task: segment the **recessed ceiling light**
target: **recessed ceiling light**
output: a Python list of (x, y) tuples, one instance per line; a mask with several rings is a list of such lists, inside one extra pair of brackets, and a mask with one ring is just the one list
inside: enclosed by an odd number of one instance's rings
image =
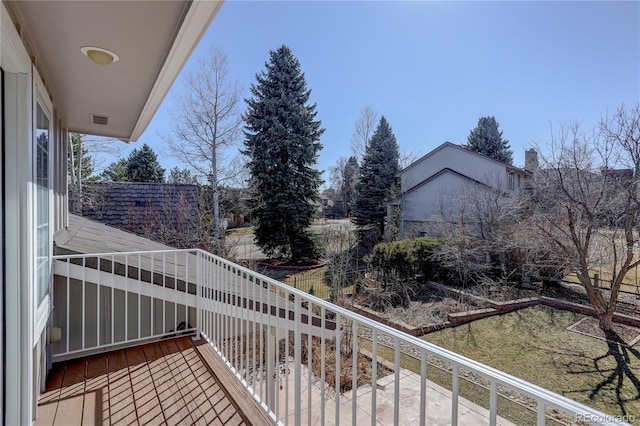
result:
[(107, 65), (113, 62), (118, 62), (119, 58), (116, 54), (108, 50), (102, 48), (91, 46), (85, 46), (81, 48), (81, 52), (87, 56), (95, 63), (101, 65)]

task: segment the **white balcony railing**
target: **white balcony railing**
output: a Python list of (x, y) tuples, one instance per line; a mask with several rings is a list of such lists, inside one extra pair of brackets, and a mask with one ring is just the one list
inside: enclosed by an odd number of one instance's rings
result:
[(397, 424), (414, 423), (423, 425), (439, 421), (450, 423), (527, 424), (558, 423), (622, 424), (619, 420), (577, 402), (374, 321), (201, 250), (175, 250), (171, 251), (55, 256), (54, 307), (52, 326), (62, 328), (62, 339), (52, 345), (54, 361), (184, 332), (202, 335), (252, 395), (277, 422), (284, 424)]

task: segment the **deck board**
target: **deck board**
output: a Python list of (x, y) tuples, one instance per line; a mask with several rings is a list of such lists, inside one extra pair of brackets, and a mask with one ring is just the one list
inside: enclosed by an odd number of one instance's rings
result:
[[(84, 396), (86, 361), (79, 363), (73, 363), (65, 367), (65, 372), (60, 393), (58, 407), (53, 425), (81, 424), (82, 419)], [(64, 401), (64, 403), (59, 402)]]
[(151, 374), (166, 421), (167, 425), (191, 424), (192, 422), (189, 411), (183, 398), (169, 366), (159, 345), (154, 343), (143, 346), (144, 353), (146, 358), (149, 363)]
[(108, 407), (105, 413), (105, 390), (108, 384), (106, 360), (105, 356), (94, 356), (87, 359), (86, 368), (84, 405), (83, 406), (82, 425), (98, 425), (102, 424), (102, 419), (108, 416)]
[(214, 371), (217, 367), (203, 357), (202, 340), (195, 346), (191, 336), (184, 336), (56, 364), (48, 377), (46, 390), (39, 399), (37, 425), (174, 425), (221, 425), (230, 426), (265, 423), (251, 409), (247, 410), (246, 402), (237, 403), (238, 396), (229, 391), (228, 375), (221, 380)]
[(174, 340), (162, 342), (159, 346), (165, 355), (165, 359), (170, 367), (172, 373), (182, 397), (186, 403), (188, 409), (191, 415), (192, 420), (192, 424), (200, 424), (203, 413), (200, 406), (196, 400), (196, 395), (192, 392), (195, 390), (194, 383), (197, 385), (197, 379), (192, 375), (188, 365), (187, 365), (179, 347), (176, 344)]
[(164, 413), (161, 408), (160, 403), (143, 350), (140, 345), (126, 350), (132, 387), (135, 398), (136, 411), (140, 424), (149, 425), (161, 425), (165, 423)]
[[(51, 373), (47, 381), (45, 392), (40, 399), (38, 409), (39, 415), (38, 419), (34, 422), (34, 426), (39, 426), (45, 424), (52, 424), (57, 412), (58, 404), (60, 397), (65, 370), (64, 368), (58, 368)], [(46, 423), (47, 419), (51, 419), (53, 421)], [(42, 420), (46, 421), (43, 424)]]
[(108, 373), (108, 387), (110, 406), (109, 413), (110, 411), (109, 422), (111, 424), (138, 425), (135, 407), (125, 350), (119, 350), (114, 352), (109, 353), (107, 357)]

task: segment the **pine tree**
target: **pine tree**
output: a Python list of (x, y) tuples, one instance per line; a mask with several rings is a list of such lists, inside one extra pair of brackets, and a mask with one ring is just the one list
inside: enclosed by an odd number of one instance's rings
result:
[(197, 178), (193, 175), (192, 175), (190, 170), (186, 168), (181, 169), (176, 166), (170, 170), (168, 179), (168, 183), (173, 184), (197, 184), (198, 182)]
[(322, 182), (319, 171), (315, 169), (318, 153), (322, 146), (318, 141), (324, 131), (321, 127), (321, 122), (316, 120), (316, 104), (308, 104), (310, 93), (298, 61), (289, 48), (284, 45), (277, 50), (270, 52), (270, 61), (265, 64), (266, 70), (256, 75), (257, 83), (251, 86), (252, 98), (246, 100), (248, 108), (245, 114), (245, 154), (249, 156), (248, 164), (257, 198), (253, 212), (256, 242), (268, 256), (288, 259), (292, 263), (301, 263), (316, 258), (319, 254), (317, 245), (308, 229), (316, 212), (315, 202), (318, 198), (318, 188)]
[(359, 173), (359, 177), (355, 187), (355, 195), (352, 208), (352, 221), (358, 228), (358, 237), (360, 244), (366, 251), (372, 248), (375, 243), (379, 242), (384, 232), (386, 211), (386, 202), (393, 197), (396, 186), (396, 176), (399, 170), (399, 147), (391, 128), (386, 119), (382, 117), (376, 129), (367, 146)]
[(163, 183), (164, 179), (165, 169), (160, 166), (155, 153), (146, 143), (139, 149), (134, 149), (130, 154), (127, 160), (127, 165), (126, 170), (127, 176), (127, 180), (131, 182), (146, 182)]
[(127, 172), (127, 167), (128, 163), (127, 159), (122, 158), (117, 161), (112, 163), (102, 172), (100, 176), (100, 180), (107, 182), (124, 182), (128, 181)]
[(355, 186), (357, 181), (359, 169), (357, 158), (355, 156), (351, 156), (346, 162), (342, 172), (342, 183), (340, 191), (345, 210), (347, 217), (351, 212), (351, 204), (355, 194)]
[(497, 160), (511, 165), (513, 161), (513, 152), (510, 147), (509, 141), (502, 138), (502, 131), (499, 130), (499, 124), (493, 116), (481, 117), (478, 121), (478, 125), (470, 133), (467, 144), (462, 146), (473, 151), (481, 153)]

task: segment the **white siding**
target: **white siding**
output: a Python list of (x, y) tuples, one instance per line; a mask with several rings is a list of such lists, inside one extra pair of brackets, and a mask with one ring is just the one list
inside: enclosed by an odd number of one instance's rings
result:
[(444, 169), (448, 168), (475, 180), (495, 186), (500, 186), (506, 188), (507, 169), (504, 164), (454, 145), (447, 143), (436, 149), (403, 171), (401, 176), (402, 186), (402, 190), (406, 191), (424, 181)]

